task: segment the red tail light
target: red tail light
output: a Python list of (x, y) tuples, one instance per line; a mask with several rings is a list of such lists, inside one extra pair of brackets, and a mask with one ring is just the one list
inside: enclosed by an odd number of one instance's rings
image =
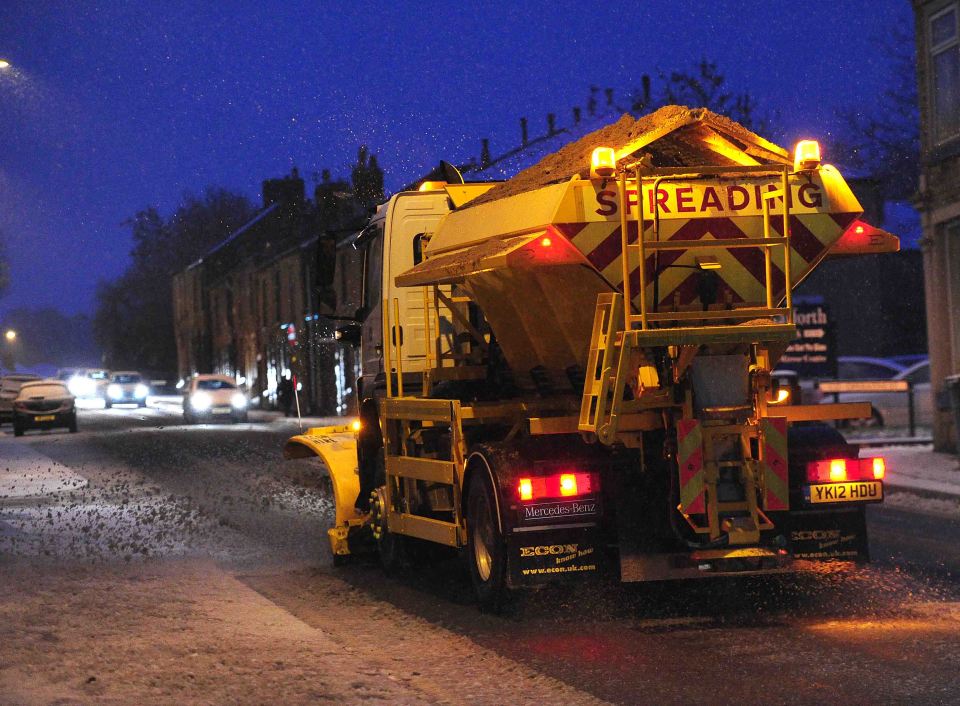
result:
[(527, 501), (551, 498), (574, 497), (580, 496), (593, 495), (599, 492), (599, 475), (595, 473), (578, 473), (574, 472), (532, 477), (523, 477), (518, 480), (517, 489), (517, 495), (521, 501)]
[(859, 459), (831, 459), (811, 462), (807, 464), (807, 481), (814, 483), (875, 480), (882, 480), (885, 475), (885, 460), (881, 457)]

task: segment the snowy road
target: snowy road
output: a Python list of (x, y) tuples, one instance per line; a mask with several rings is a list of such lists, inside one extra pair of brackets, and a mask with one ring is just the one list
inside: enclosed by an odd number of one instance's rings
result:
[(387, 579), (371, 561), (334, 570), (327, 555), (325, 529), (331, 511), (321, 476), (309, 461), (282, 462), (278, 450), (295, 426), (255, 413), (251, 424), (182, 426), (174, 408), (84, 410), (79, 434), (51, 432), (14, 440), (7, 425), (0, 433), (0, 449), (15, 449), (26, 471), (70, 480), (37, 494), (0, 497), (0, 703), (260, 702), (411, 703), (697, 703), (942, 702), (954, 700), (960, 681), (955, 665), (960, 643), (960, 521), (939, 515), (937, 503), (901, 502), (871, 513), (874, 565), (842, 574), (636, 586), (591, 583), (575, 590), (548, 588), (519, 601), (505, 617), (481, 615), (472, 604), (469, 583), (453, 558), (416, 574)]

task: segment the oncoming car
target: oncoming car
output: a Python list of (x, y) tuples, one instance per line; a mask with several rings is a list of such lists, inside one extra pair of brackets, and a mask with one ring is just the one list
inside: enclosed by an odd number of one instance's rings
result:
[(119, 371), (113, 373), (106, 390), (105, 407), (109, 408), (116, 404), (135, 404), (139, 407), (145, 407), (150, 390), (142, 376), (138, 372), (130, 371)]
[(110, 382), (110, 375), (108, 371), (103, 369), (80, 369), (67, 379), (68, 390), (78, 399), (100, 399), (107, 400), (107, 388)]
[(13, 426), (15, 436), (22, 436), (26, 430), (34, 428), (45, 429), (57, 427), (66, 427), (72, 432), (77, 432), (77, 417), (74, 397), (62, 381), (53, 379), (31, 381), (23, 384), (13, 405)]
[(184, 388), (183, 412), (186, 423), (195, 423), (205, 418), (209, 418), (215, 415), (228, 415), (233, 422), (246, 422), (248, 401), (246, 396), (239, 388), (233, 378), (224, 375), (204, 374), (192, 378)]

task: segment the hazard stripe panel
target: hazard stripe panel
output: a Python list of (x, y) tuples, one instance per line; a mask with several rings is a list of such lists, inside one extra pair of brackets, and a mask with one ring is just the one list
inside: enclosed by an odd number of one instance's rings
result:
[[(790, 215), (791, 273), (795, 285), (815, 267), (833, 243), (840, 238), (855, 213), (814, 213)], [(722, 267), (717, 273), (725, 286), (717, 300), (761, 306), (765, 303), (765, 258), (760, 248), (719, 248), (714, 252)], [(621, 227), (616, 221), (601, 221), (582, 224), (555, 224), (558, 230), (568, 236), (597, 270), (615, 287), (623, 290)], [(694, 265), (694, 255), (682, 250), (660, 252), (658, 258), (652, 254), (648, 255), (645, 265), (648, 301), (652, 301), (654, 276), (659, 268), (659, 304), (661, 309), (671, 309), (676, 305), (687, 307), (698, 302), (697, 272), (689, 267)], [(739, 238), (760, 238), (762, 234), (762, 218), (758, 216), (702, 217), (661, 221), (658, 239), (676, 241)], [(782, 268), (783, 249), (773, 248), (772, 282), (775, 299), (780, 300), (785, 294), (785, 279)], [(639, 299), (639, 263), (631, 261), (631, 290), (635, 304)], [(776, 237), (782, 235), (782, 219), (774, 216), (770, 219), (772, 234)], [(628, 242), (637, 243), (637, 221), (629, 221), (628, 226)], [(656, 240), (651, 221), (644, 220), (644, 241)], [(670, 267), (681, 264), (685, 267)]]
[(766, 511), (789, 510), (789, 489), (787, 431), (787, 421), (785, 417), (770, 417), (761, 420), (760, 425), (762, 440), (761, 465), (764, 484), (763, 506)]
[(686, 514), (705, 513), (705, 480), (703, 442), (701, 423), (697, 420), (678, 420), (677, 425), (677, 433), (678, 449), (677, 458), (679, 470), (680, 486), (680, 510)]

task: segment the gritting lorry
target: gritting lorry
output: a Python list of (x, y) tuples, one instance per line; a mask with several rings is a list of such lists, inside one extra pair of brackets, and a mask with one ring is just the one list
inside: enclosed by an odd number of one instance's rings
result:
[(707, 109), (668, 106), (637, 120), (628, 116), (567, 146), (509, 180), (495, 183), (431, 182), (393, 196), (349, 244), (363, 252), (363, 298), (356, 317), (338, 330), (338, 338), (361, 347), (357, 419), (349, 426), (311, 429), (287, 441), (285, 458), (319, 457), (331, 479), (336, 514), (328, 535), (336, 563), (374, 544), (386, 569), (400, 567), (425, 542), (462, 550), (481, 606), (497, 607), (512, 588), (607, 573), (629, 582), (794, 571), (825, 561), (867, 561), (865, 507), (883, 500), (884, 459), (864, 457), (825, 421), (870, 417), (870, 404), (794, 405), (771, 371), (795, 334), (791, 292), (824, 258), (898, 250), (897, 238), (862, 221), (862, 207), (836, 168), (821, 162), (817, 143), (802, 140), (793, 154)]

